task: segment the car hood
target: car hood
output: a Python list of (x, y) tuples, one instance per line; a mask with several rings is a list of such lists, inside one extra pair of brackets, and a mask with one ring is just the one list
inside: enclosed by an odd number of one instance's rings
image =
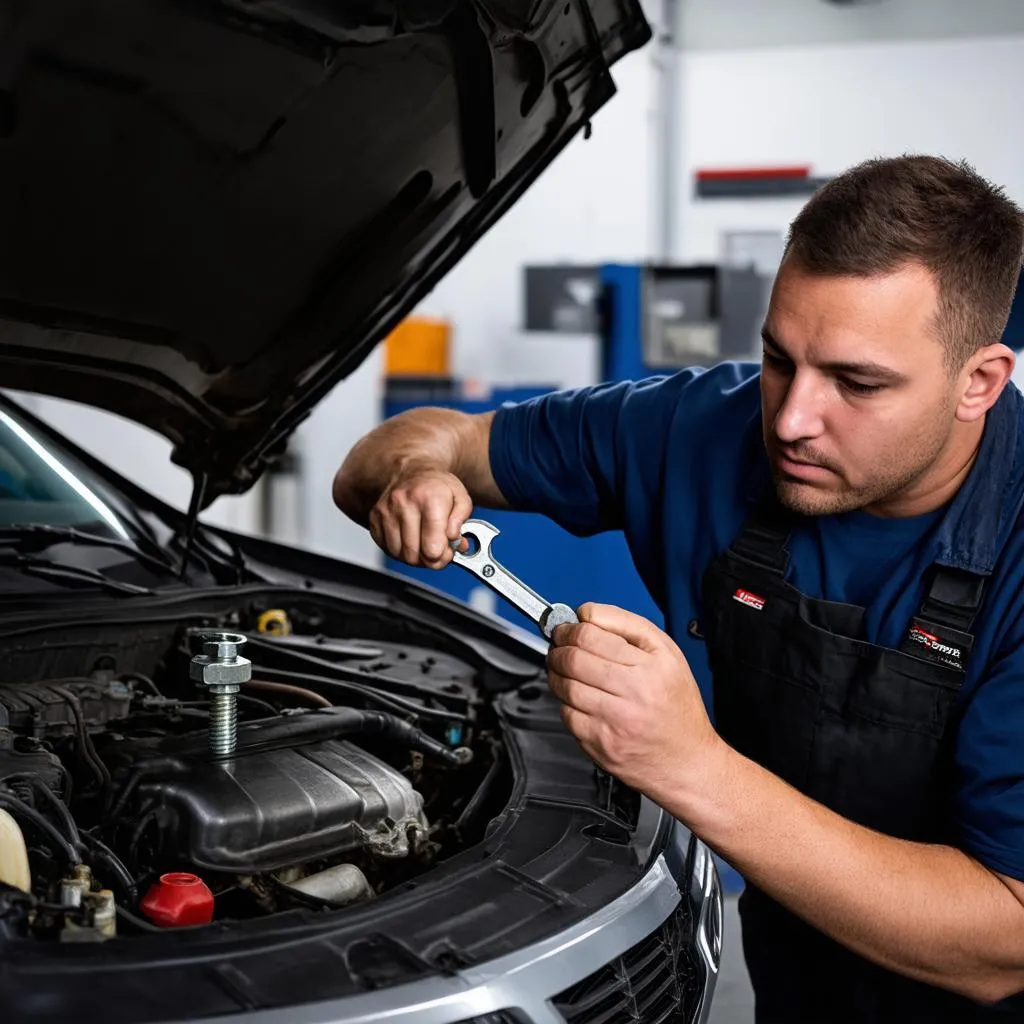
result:
[(174, 459), (206, 488), (203, 503), (250, 486), (316, 402), (351, 371), (514, 202), (614, 91), (608, 67), (651, 36), (637, 0), (147, 0), (12, 0), (0, 7), (0, 373), (4, 386), (88, 402), (145, 424), (171, 439)]

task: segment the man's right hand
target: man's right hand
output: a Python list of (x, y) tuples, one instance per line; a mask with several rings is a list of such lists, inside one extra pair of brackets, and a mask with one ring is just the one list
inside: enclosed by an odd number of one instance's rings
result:
[[(392, 482), (369, 512), (368, 519), (370, 533), (376, 543), (388, 554), (413, 566), (441, 569), (451, 562), (454, 552), (451, 542), (460, 539), (462, 524), (472, 515), (473, 503), (468, 490), (453, 473), (436, 470), (423, 470), (402, 475)], [(460, 548), (464, 550), (467, 543), (464, 539)]]
[(332, 491), (335, 503), (346, 515), (368, 529), (377, 545), (391, 556), (411, 565), (439, 569), (451, 563), (454, 552), (450, 542), (459, 540), (462, 524), (470, 517), (474, 506), (495, 509), (509, 508), (491, 473), (489, 458), (490, 428), (494, 413), (467, 414), (459, 411), (425, 407), (410, 410), (386, 420), (354, 445), (335, 475)]

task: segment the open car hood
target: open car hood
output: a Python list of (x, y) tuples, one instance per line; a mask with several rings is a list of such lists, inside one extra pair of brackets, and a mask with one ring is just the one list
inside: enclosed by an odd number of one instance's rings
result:
[(3, 386), (89, 402), (152, 427), (173, 441), (174, 458), (206, 488), (203, 503), (250, 486), (314, 404), (353, 369), (512, 204), (612, 93), (609, 65), (651, 35), (636, 0), (7, 0), (0, 5), (0, 375)]

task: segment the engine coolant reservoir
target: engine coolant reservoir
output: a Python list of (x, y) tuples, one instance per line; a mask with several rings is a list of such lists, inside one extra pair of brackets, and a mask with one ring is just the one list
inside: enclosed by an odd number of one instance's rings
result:
[(26, 845), (21, 829), (15, 820), (7, 811), (0, 809), (0, 881), (26, 892), (31, 890), (31, 877)]

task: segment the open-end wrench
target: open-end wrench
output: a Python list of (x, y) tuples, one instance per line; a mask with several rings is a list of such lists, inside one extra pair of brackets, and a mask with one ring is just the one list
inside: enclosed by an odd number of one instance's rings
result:
[[(579, 622), (577, 615), (568, 605), (547, 602), (494, 559), (490, 545), (500, 532), (495, 526), (483, 520), (469, 519), (462, 525), (462, 538), (450, 542), (455, 551), (453, 562), (477, 577), (535, 623), (545, 637), (549, 638), (558, 624)], [(469, 550), (465, 552), (458, 551), (463, 537), (468, 540)]]

